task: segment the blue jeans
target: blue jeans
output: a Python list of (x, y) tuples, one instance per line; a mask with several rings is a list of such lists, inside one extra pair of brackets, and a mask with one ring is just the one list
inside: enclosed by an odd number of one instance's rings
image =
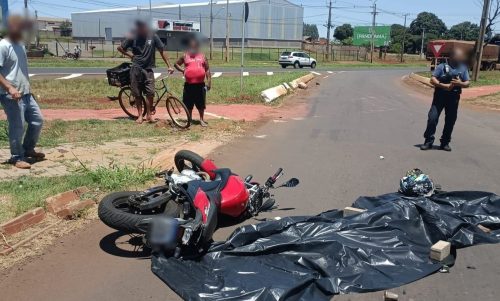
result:
[[(34, 149), (39, 139), (43, 123), (43, 118), (39, 106), (31, 94), (26, 94), (18, 101), (13, 99), (8, 95), (0, 95), (0, 102), (7, 116), (8, 125), (8, 132), (11, 154), (11, 162), (14, 162), (25, 159), (25, 153), (34, 151)], [(26, 122), (28, 125), (26, 133), (24, 136), (24, 128)]]

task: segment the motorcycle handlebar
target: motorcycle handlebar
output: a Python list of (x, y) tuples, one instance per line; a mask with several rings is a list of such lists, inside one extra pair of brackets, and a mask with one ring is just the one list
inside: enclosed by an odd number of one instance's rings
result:
[(272, 176), (272, 178), (274, 181), (282, 174), (283, 170), (283, 168), (279, 168), (277, 172)]

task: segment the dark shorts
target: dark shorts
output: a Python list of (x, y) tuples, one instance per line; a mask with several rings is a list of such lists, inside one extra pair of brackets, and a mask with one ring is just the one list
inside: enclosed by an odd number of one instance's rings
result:
[(195, 106), (199, 110), (204, 110), (206, 107), (206, 96), (205, 83), (195, 84), (191, 84), (185, 83), (184, 87), (183, 96), (183, 101), (187, 108), (191, 111)]
[(154, 73), (152, 69), (143, 69), (139, 67), (132, 66), (130, 73), (131, 87), (133, 97), (142, 97), (144, 94), (147, 98), (155, 95), (155, 88)]

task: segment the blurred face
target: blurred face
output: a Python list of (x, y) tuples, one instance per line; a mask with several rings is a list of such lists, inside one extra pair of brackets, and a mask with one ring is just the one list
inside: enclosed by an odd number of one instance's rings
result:
[(26, 29), (26, 23), (24, 19), (20, 16), (14, 15), (10, 17), (9, 18), (7, 23), (8, 35), (9, 39), (13, 42), (18, 42), (22, 41), (24, 32)]
[(191, 39), (188, 46), (189, 46), (189, 51), (193, 53), (198, 53), (199, 51), (199, 44), (195, 39)]
[(467, 58), (464, 51), (460, 49), (456, 49), (453, 53), (452, 60), (456, 63), (466, 63), (467, 59)]
[(143, 23), (138, 23), (136, 27), (137, 36), (138, 35), (142, 37), (147, 36), (149, 32), (147, 25)]

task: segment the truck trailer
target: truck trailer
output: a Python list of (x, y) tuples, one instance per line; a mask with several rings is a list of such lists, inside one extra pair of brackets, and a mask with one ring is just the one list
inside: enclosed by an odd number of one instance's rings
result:
[[(428, 61), (431, 61), (431, 70), (434, 70), (435, 66), (441, 63), (446, 62), (450, 57), (454, 49), (459, 48), (463, 50), (469, 58), (469, 68), (472, 69), (473, 65), (474, 51), (475, 41), (447, 40), (433, 40), (428, 43), (427, 48), (426, 57)], [(494, 70), (500, 68), (500, 46), (491, 44), (489, 44), (484, 49), (481, 64), (481, 70)], [(437, 51), (438, 56), (434, 55)]]

